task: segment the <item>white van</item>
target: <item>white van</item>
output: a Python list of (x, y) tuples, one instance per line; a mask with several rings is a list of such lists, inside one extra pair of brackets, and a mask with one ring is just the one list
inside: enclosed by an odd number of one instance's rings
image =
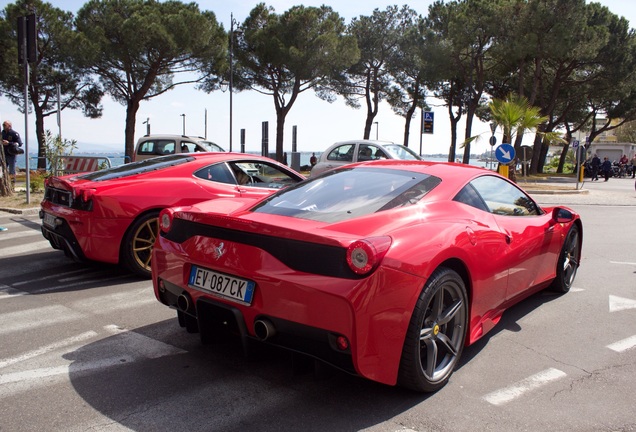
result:
[(158, 156), (178, 153), (193, 152), (226, 152), (223, 148), (216, 144), (201, 137), (193, 137), (181, 135), (156, 134), (158, 135), (146, 135), (140, 138), (137, 142), (134, 155), (134, 161), (139, 161)]

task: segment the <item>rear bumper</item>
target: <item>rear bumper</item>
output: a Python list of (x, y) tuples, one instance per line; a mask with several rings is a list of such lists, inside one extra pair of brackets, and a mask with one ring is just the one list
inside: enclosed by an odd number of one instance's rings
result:
[[(80, 246), (78, 241), (68, 223), (64, 218), (56, 218), (56, 224), (55, 228), (51, 228), (43, 224), (42, 223), (41, 230), (44, 238), (48, 240), (53, 248), (64, 251), (66, 255), (79, 262), (85, 261), (86, 258)], [(40, 210), (40, 218), (43, 218), (43, 212)]]
[[(247, 327), (248, 320), (240, 307), (225, 303), (203, 295), (196, 297), (196, 303), (190, 303), (190, 291), (182, 289), (178, 286), (166, 281), (162, 281), (161, 288), (156, 291), (159, 301), (196, 319), (202, 342), (207, 343), (213, 342), (230, 337), (239, 337), (245, 346), (248, 340), (257, 340), (264, 343), (313, 357), (349, 373), (356, 374), (353, 363), (350, 349), (339, 349), (336, 340), (339, 334), (323, 329), (302, 324), (281, 318), (260, 313), (253, 317), (252, 329), (267, 325), (269, 330), (265, 332), (256, 330), (251, 335)], [(180, 296), (185, 296), (188, 300), (184, 301)]]

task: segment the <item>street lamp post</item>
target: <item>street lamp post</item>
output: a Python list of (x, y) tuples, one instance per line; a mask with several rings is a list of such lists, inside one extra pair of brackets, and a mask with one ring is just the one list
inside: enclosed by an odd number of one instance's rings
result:
[(229, 100), (230, 104), (229, 121), (229, 151), (232, 152), (233, 144), (232, 134), (233, 130), (233, 64), (234, 42), (234, 26), (239, 23), (233, 18), (233, 14), (231, 12), (230, 44), (230, 65), (229, 88)]
[(183, 119), (183, 134), (185, 137), (186, 133), (186, 116), (185, 114), (181, 114), (181, 115)]
[(379, 122), (376, 121), (376, 122), (373, 123), (376, 125), (376, 140), (378, 140), (379, 132)]

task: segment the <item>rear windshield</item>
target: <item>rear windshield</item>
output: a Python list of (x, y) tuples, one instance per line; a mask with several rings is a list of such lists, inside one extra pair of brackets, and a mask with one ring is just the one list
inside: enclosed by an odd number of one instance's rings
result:
[(162, 156), (110, 168), (80, 175), (76, 178), (94, 181), (102, 181), (115, 179), (159, 170), (189, 162), (195, 159), (195, 158), (186, 154), (176, 154), (174, 155)]
[(392, 158), (396, 159), (407, 160), (421, 160), (420, 156), (410, 149), (402, 145), (396, 144), (387, 144), (382, 146), (387, 152), (391, 154)]
[(440, 178), (421, 173), (399, 170), (368, 167), (357, 167), (359, 168), (338, 169), (284, 190), (263, 201), (253, 208), (253, 212), (281, 215), (332, 223), (346, 220), (386, 210), (415, 204), (430, 191), (441, 182)]

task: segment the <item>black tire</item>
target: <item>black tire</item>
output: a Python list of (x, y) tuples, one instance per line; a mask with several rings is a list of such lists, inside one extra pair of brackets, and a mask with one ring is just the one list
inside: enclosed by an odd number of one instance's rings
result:
[(468, 311), (467, 295), (464, 281), (455, 271), (442, 267), (433, 272), (422, 291), (416, 304), (407, 332), (402, 353), (398, 381), (400, 386), (421, 392), (435, 392), (447, 383), (459, 360), (464, 347), (467, 329)]
[(573, 224), (568, 232), (562, 247), (557, 264), (556, 278), (553, 281), (550, 287), (551, 290), (561, 293), (567, 293), (570, 289), (576, 276), (577, 270), (580, 264), (581, 250), (581, 245), (580, 230), (577, 224)]
[(122, 245), (122, 257), (124, 265), (131, 271), (143, 277), (147, 278), (151, 278), (151, 264), (152, 248), (158, 234), (158, 219), (159, 211), (152, 211), (141, 216), (132, 223), (125, 236)]

